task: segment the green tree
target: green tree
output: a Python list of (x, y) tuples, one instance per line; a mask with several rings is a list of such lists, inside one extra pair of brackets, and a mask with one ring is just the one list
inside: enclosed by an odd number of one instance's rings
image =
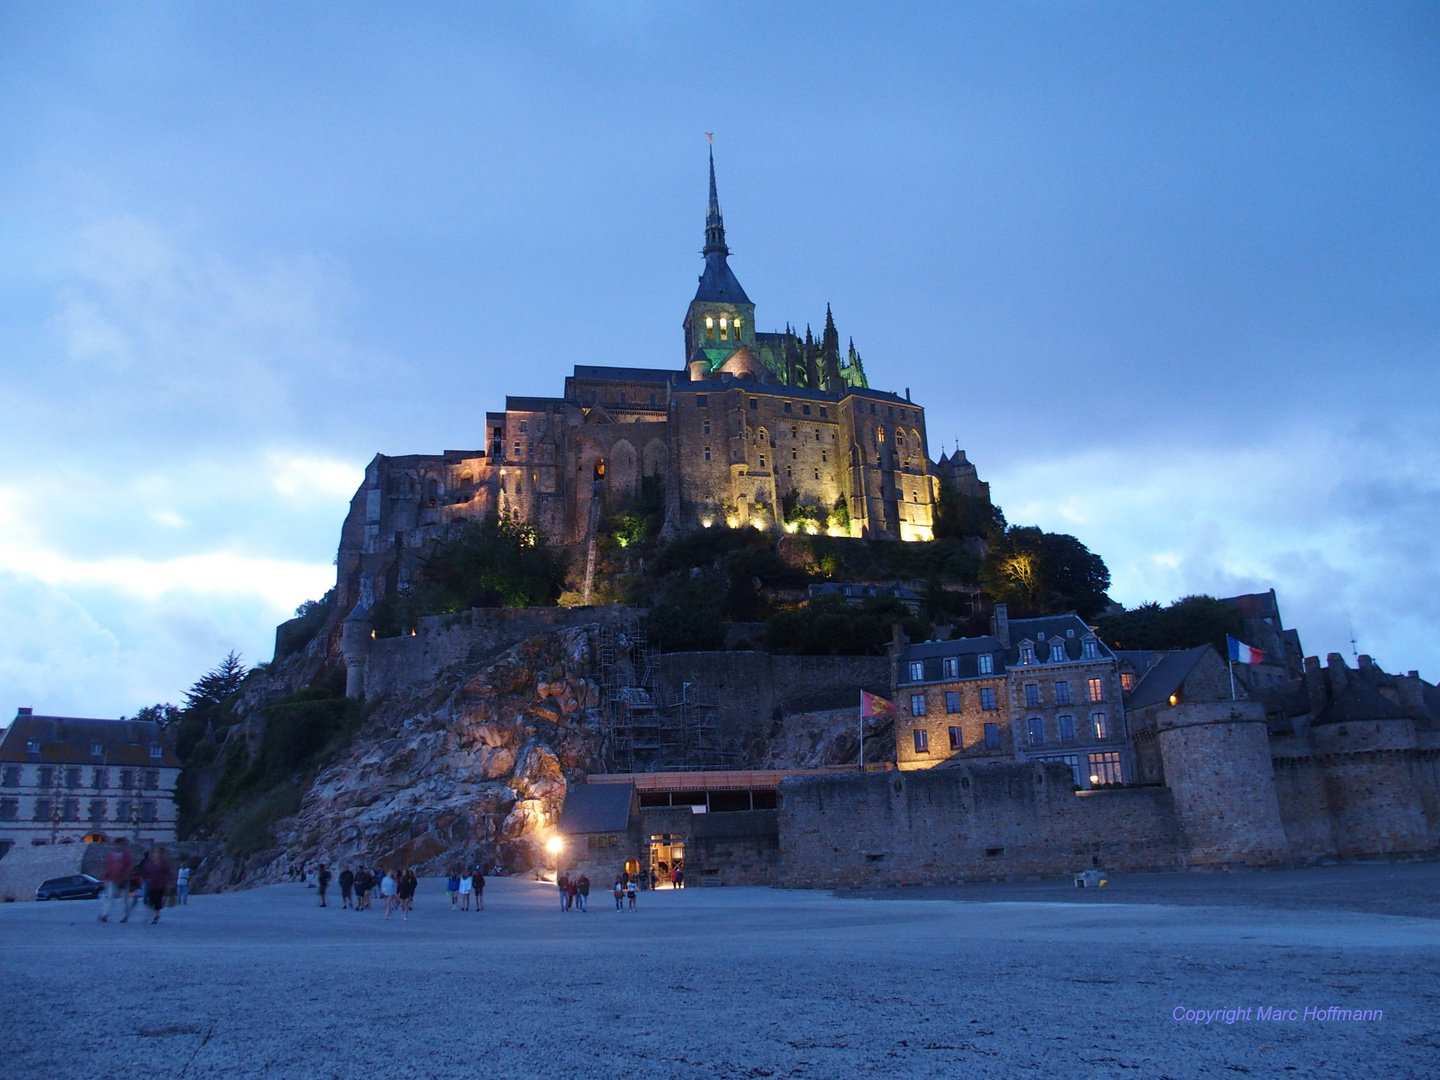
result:
[(1002, 510), (985, 497), (961, 495), (946, 484), (941, 484), (936, 508), (935, 539), (978, 537), (993, 545), (1003, 536), (1007, 524)]
[(1162, 608), (1158, 603), (1143, 604), (1134, 609), (1097, 620), (1098, 634), (1113, 648), (1152, 650), (1189, 648), (1208, 643), (1225, 655), (1227, 635), (1240, 637), (1243, 631), (1243, 618), (1238, 608), (1221, 600), (1205, 595), (1190, 595)]
[(1045, 532), (1035, 527), (1010, 526), (996, 540), (980, 566), (980, 582), (993, 600), (1011, 605), (1019, 615), (1044, 615), (1073, 610), (1083, 618), (1091, 618), (1107, 605), (1106, 591), (1110, 583), (1110, 575), (1103, 561), (1072, 536)]
[(859, 604), (850, 603), (845, 597), (829, 595), (816, 598), (800, 608), (775, 614), (767, 621), (766, 636), (767, 649), (773, 653), (799, 655), (882, 655), (892, 636), (892, 626), (898, 622), (911, 640), (925, 640), (933, 629), (928, 620), (913, 614), (908, 607), (893, 598), (870, 598)]
[(718, 650), (724, 647), (725, 629), (714, 583), (701, 578), (672, 589), (651, 607), (645, 618), (645, 628), (649, 639), (666, 652)]

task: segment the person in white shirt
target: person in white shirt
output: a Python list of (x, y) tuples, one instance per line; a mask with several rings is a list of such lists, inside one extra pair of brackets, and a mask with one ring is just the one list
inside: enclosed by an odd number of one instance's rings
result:
[(397, 901), (398, 891), (398, 882), (392, 873), (387, 870), (381, 882), (381, 893), (383, 900), (386, 921), (390, 918), (391, 912)]
[(177, 896), (177, 902), (182, 905), (188, 904), (188, 898), (190, 887), (191, 868), (183, 865), (178, 871), (176, 884)]
[(461, 910), (467, 911), (470, 910), (470, 904), (473, 891), (473, 881), (470, 874), (464, 874), (459, 879), (459, 890), (461, 905)]

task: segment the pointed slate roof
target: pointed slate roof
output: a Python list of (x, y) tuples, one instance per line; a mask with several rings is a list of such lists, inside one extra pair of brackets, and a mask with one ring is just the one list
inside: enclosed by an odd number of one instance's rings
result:
[(700, 278), (694, 302), (713, 302), (733, 304), (750, 304), (751, 302), (728, 265), (727, 259), (729, 252), (725, 239), (723, 220), (718, 201), (712, 148), (709, 163), (709, 203), (707, 211), (704, 254), (706, 262), (705, 269)]

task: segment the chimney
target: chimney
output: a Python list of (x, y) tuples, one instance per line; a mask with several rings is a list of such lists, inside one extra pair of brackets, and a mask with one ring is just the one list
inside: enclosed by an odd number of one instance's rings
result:
[(26, 716), (33, 716), (33, 707), (19, 707), (17, 710), (17, 716), (25, 717)]
[(1008, 604), (1001, 603), (994, 605), (991, 622), (992, 634), (1007, 650), (1011, 645), (1008, 618)]

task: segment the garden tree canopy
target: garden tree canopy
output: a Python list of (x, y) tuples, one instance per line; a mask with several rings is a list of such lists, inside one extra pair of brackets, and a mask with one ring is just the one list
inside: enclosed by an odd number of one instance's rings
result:
[(1226, 634), (1240, 638), (1243, 626), (1243, 618), (1238, 608), (1221, 600), (1205, 595), (1192, 595), (1180, 599), (1163, 608), (1157, 603), (1147, 603), (1129, 611), (1099, 619), (1097, 623), (1098, 635), (1113, 648), (1151, 650), (1188, 648), (1212, 643), (1222, 655), (1226, 654)]
[(994, 601), (1008, 603), (1017, 616), (1037, 616), (1073, 610), (1083, 618), (1089, 619), (1105, 608), (1109, 601), (1105, 594), (1110, 582), (1110, 575), (1102, 559), (1091, 552), (1072, 535), (1047, 533), (1036, 527), (1009, 526), (996, 540), (980, 566), (980, 582)]
[(891, 639), (893, 624), (899, 623), (910, 640), (920, 641), (929, 637), (932, 627), (928, 621), (912, 614), (908, 607), (893, 598), (868, 598), (861, 604), (850, 603), (844, 597), (831, 595), (817, 598), (798, 610), (778, 613), (767, 620), (766, 643), (768, 651), (778, 654), (809, 655), (882, 655)]
[(554, 605), (561, 592), (566, 574), (562, 561), (530, 525), (526, 525), (504, 514), (468, 524), (437, 545), (419, 567), (408, 591), (387, 597), (372, 609), (372, 624), (380, 636), (393, 636), (411, 628), (420, 616), (458, 612), (480, 607), (517, 607)]
[(1004, 534), (1007, 523), (1002, 510), (985, 497), (960, 494), (945, 484), (941, 484), (936, 510), (934, 535), (937, 539), (977, 537), (992, 545)]

